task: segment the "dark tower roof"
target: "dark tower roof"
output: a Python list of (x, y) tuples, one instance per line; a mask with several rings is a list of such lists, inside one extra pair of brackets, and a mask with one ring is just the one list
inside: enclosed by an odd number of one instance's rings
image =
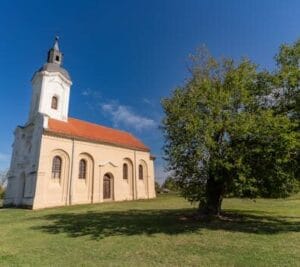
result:
[(59, 41), (59, 39), (56, 35), (53, 47), (48, 51), (47, 62), (37, 71), (39, 72), (44, 71), (53, 72), (57, 72), (61, 73), (64, 77), (71, 81), (70, 75), (69, 75), (68, 71), (63, 68), (62, 67), (63, 54), (62, 53), (59, 49), (58, 39)]
[(49, 63), (53, 63), (59, 65), (61, 65), (62, 64), (63, 54), (60, 52), (58, 42), (59, 38), (56, 35), (53, 47), (48, 51), (48, 55), (47, 62)]

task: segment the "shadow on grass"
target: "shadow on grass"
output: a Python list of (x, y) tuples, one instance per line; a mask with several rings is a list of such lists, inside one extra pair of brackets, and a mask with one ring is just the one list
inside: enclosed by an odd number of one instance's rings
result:
[(45, 225), (34, 227), (33, 229), (52, 234), (57, 234), (64, 233), (71, 237), (89, 236), (93, 239), (99, 239), (111, 236), (151, 235), (159, 233), (163, 233), (169, 235), (174, 235), (184, 233), (192, 233), (203, 229), (218, 230), (223, 230), (233, 232), (240, 232), (260, 234), (273, 234), (285, 232), (300, 232), (300, 218), (294, 217), (291, 218), (265, 215), (255, 215), (252, 210), (249, 213), (237, 210), (227, 210), (225, 214), (222, 218), (208, 221), (194, 220), (192, 216), (194, 210), (188, 209), (181, 209), (179, 210), (133, 210), (125, 211), (103, 212), (71, 213), (52, 214), (38, 218), (50, 222)]

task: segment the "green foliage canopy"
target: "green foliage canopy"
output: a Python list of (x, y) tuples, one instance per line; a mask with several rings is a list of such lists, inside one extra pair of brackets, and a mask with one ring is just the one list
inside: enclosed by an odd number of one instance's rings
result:
[(171, 97), (163, 99), (162, 104), (165, 114), (162, 124), (165, 140), (165, 155), (176, 182), (184, 196), (191, 201), (200, 202), (199, 209), (206, 214), (218, 214), (221, 209), (222, 198), (225, 194), (232, 193), (242, 196), (251, 197), (261, 196), (268, 197), (280, 197), (289, 195), (294, 189), (296, 184), (295, 169), (295, 154), (299, 146), (299, 133), (295, 131), (295, 123), (285, 114), (277, 112), (268, 104), (269, 95), (273, 88), (274, 81), (272, 75), (266, 72), (258, 72), (256, 66), (248, 60), (244, 59), (237, 63), (230, 59), (215, 60), (207, 51), (202, 49), (192, 58), (191, 70), (191, 77), (184, 86), (174, 90)]

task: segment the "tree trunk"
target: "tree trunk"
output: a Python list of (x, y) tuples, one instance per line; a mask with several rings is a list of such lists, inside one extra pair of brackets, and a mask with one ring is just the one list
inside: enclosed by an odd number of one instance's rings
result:
[(200, 213), (204, 215), (211, 216), (219, 216), (221, 211), (221, 208), (223, 197), (225, 190), (225, 186), (223, 181), (215, 181), (214, 177), (207, 180), (206, 191), (206, 199), (204, 203), (200, 203), (199, 208)]

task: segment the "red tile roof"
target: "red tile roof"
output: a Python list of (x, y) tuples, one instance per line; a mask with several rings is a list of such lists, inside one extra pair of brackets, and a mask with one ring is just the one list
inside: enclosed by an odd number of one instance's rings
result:
[(106, 127), (88, 122), (72, 118), (68, 118), (68, 122), (65, 122), (49, 118), (48, 127), (45, 131), (47, 133), (52, 133), (63, 137), (79, 139), (80, 140), (87, 141), (96, 142), (113, 145), (121, 147), (139, 150), (145, 151), (149, 151), (149, 148), (145, 146), (142, 142), (131, 134), (126, 132)]

